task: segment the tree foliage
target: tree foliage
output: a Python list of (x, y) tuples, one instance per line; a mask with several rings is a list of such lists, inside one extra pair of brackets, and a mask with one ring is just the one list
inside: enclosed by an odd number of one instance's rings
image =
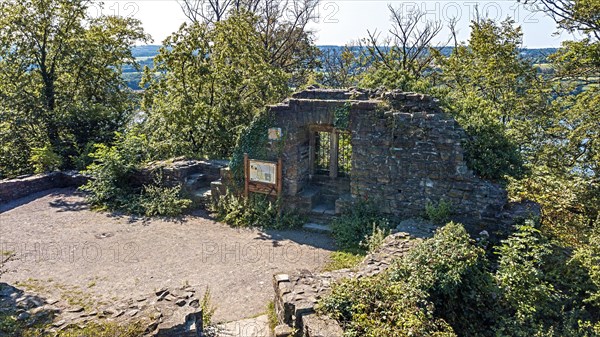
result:
[(151, 144), (159, 157), (170, 157), (182, 155), (196, 156), (228, 157), (235, 145), (238, 136), (243, 129), (266, 104), (282, 99), (287, 92), (285, 72), (267, 62), (267, 54), (260, 42), (260, 38), (254, 27), (256, 17), (248, 13), (238, 13), (225, 20), (217, 22), (213, 26), (202, 23), (185, 24), (175, 33), (166, 39), (156, 59), (154, 68), (145, 70), (144, 81), (148, 87), (144, 95), (143, 107), (147, 112), (146, 128)]
[(62, 157), (64, 166), (69, 167), (74, 165), (74, 158), (83, 154), (89, 143), (103, 143), (110, 142), (115, 131), (120, 129), (128, 122), (135, 105), (135, 100), (121, 78), (121, 69), (124, 64), (136, 64), (129, 49), (136, 43), (150, 40), (137, 20), (112, 16), (91, 17), (87, 11), (89, 1), (48, 0), (0, 1), (0, 113), (0, 176), (10, 176), (31, 172), (28, 163), (33, 148), (46, 148)]
[(437, 60), (441, 69), (442, 92), (446, 92), (443, 99), (447, 108), (455, 117), (468, 133), (470, 140), (465, 144), (467, 160), (470, 167), (484, 177), (495, 180), (503, 180), (505, 176), (518, 176), (522, 173), (523, 157), (530, 149), (531, 135), (539, 131), (542, 125), (537, 124), (537, 117), (545, 112), (548, 101), (545, 88), (534, 67), (519, 55), (522, 38), (521, 28), (514, 26), (513, 20), (506, 20), (499, 25), (488, 19), (480, 19), (472, 22), (469, 44), (458, 44), (449, 57), (437, 53)]
[(266, 53), (266, 60), (272, 66), (282, 70), (288, 75), (289, 85), (296, 88), (306, 83), (307, 76), (317, 64), (318, 49), (313, 44), (313, 32), (308, 29), (309, 22), (316, 19), (316, 8), (320, 2), (313, 0), (181, 0), (180, 5), (186, 17), (194, 23), (214, 24), (225, 20), (232, 15), (248, 12), (254, 15), (253, 25), (258, 35), (260, 44)]

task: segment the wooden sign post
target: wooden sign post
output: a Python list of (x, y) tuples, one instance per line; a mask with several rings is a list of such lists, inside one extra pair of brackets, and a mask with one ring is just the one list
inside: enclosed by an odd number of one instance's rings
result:
[(250, 192), (260, 193), (279, 197), (281, 196), (283, 184), (282, 183), (282, 160), (280, 157), (277, 162), (273, 162), (249, 159), (248, 154), (244, 154), (244, 165), (245, 183), (244, 196), (247, 198)]

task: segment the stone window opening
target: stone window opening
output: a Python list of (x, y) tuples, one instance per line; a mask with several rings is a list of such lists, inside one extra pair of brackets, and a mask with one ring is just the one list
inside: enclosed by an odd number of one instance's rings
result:
[(312, 125), (310, 128), (310, 172), (311, 176), (317, 175), (328, 176), (332, 178), (345, 177), (349, 177), (351, 172), (351, 162), (352, 154), (351, 137), (350, 132), (334, 128), (336, 127), (325, 125)]

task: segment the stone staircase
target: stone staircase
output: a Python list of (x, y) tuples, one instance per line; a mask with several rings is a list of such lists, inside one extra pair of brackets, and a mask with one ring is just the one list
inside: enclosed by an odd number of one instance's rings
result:
[(308, 218), (308, 222), (303, 227), (305, 230), (323, 233), (330, 233), (331, 229), (329, 225), (333, 218), (336, 214), (335, 199), (329, 196), (324, 196), (321, 190), (315, 186), (308, 186), (300, 195), (300, 200), (298, 203), (298, 207), (304, 210)]
[(205, 207), (210, 202), (213, 195), (214, 184), (220, 184), (221, 170), (226, 167), (227, 162), (218, 160), (202, 161), (189, 160), (187, 161), (179, 161), (172, 164), (167, 169), (172, 176), (172, 180), (181, 183), (183, 191), (193, 202), (196, 207)]

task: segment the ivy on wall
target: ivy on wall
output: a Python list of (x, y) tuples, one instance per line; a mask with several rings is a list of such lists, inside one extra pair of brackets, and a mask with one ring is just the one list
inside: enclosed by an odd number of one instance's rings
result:
[(334, 114), (334, 127), (345, 130), (349, 129), (349, 123), (350, 105), (349, 103), (345, 103), (344, 105), (335, 109)]
[(285, 136), (280, 140), (274, 143), (272, 148), (268, 136), (268, 129), (273, 127), (274, 114), (266, 109), (264, 112), (254, 118), (250, 125), (243, 131), (239, 137), (230, 162), (230, 167), (234, 180), (240, 182), (244, 180), (244, 169), (243, 164), (245, 152), (253, 159), (275, 161), (274, 152), (279, 155), (282, 153), (284, 144)]

